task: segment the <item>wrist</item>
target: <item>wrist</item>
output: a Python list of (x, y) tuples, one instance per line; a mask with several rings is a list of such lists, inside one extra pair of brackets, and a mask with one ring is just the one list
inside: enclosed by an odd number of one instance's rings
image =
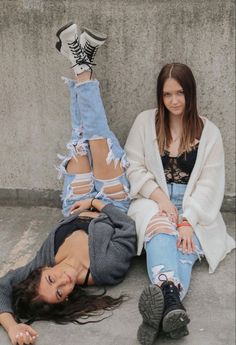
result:
[(161, 203), (167, 201), (165, 200), (169, 200), (168, 196), (162, 191), (160, 187), (158, 187), (151, 193), (150, 198), (150, 199), (158, 203)]
[(190, 223), (187, 222), (189, 221), (182, 221), (182, 222), (177, 224), (177, 228), (186, 227), (192, 227)]
[(93, 203), (93, 202), (96, 198), (95, 197), (91, 199), (90, 205), (90, 209), (93, 209), (94, 208)]

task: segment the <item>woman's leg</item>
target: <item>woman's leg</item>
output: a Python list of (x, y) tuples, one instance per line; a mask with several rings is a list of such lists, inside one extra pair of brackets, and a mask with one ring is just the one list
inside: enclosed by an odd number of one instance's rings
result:
[(95, 187), (98, 193), (96, 197), (103, 200), (106, 203), (112, 203), (126, 212), (130, 203), (129, 194), (129, 185), (125, 174), (125, 170), (127, 163), (124, 152), (115, 136), (108, 126), (106, 115), (100, 93), (99, 84), (97, 80), (91, 80), (88, 71), (77, 76), (77, 95), (78, 107), (82, 123), (82, 136), (84, 141), (88, 141), (91, 155), (91, 162), (95, 183)]
[(200, 257), (200, 255), (203, 255), (203, 252), (201, 248), (201, 245), (196, 235), (194, 233), (194, 242), (196, 249), (196, 251), (190, 254), (184, 253), (179, 248), (178, 253), (178, 272), (180, 281), (182, 288), (180, 292), (180, 297), (182, 301), (186, 295), (188, 291), (191, 279), (192, 270), (193, 266)]
[[(201, 246), (196, 236), (194, 234), (194, 241), (197, 249), (196, 252), (190, 254), (184, 253), (177, 247), (178, 233), (175, 224), (172, 223), (167, 216), (161, 216), (157, 213), (152, 217), (146, 230), (145, 245), (147, 256), (147, 266), (149, 277), (152, 283), (157, 285), (162, 289), (165, 303), (163, 317), (163, 330), (173, 338), (179, 338), (188, 334), (186, 325), (189, 321), (186, 311), (181, 302), (188, 290), (191, 277), (192, 267), (199, 257)], [(182, 186), (168, 185), (169, 194), (172, 201), (173, 201), (181, 214), (182, 201), (186, 186)]]
[(63, 204), (63, 212), (64, 216), (68, 216), (70, 214), (70, 210), (73, 204), (77, 201), (81, 200), (95, 197), (97, 193), (96, 192), (94, 186), (93, 175), (91, 171), (88, 155), (77, 155), (69, 159), (68, 162), (64, 168), (64, 183), (62, 196)]
[(97, 194), (95, 190), (93, 175), (91, 169), (91, 157), (88, 142), (84, 141), (82, 137), (82, 123), (77, 100), (77, 90), (76, 92), (77, 85), (76, 81), (64, 78), (69, 88), (70, 94), (70, 107), (72, 131), (71, 138), (67, 145), (69, 152), (67, 156), (62, 158), (62, 162), (59, 169), (60, 175), (64, 175), (64, 183), (62, 195), (63, 205), (63, 212), (64, 216), (68, 216), (70, 213), (70, 209), (75, 202), (79, 200), (93, 197)]
[[(77, 154), (82, 155), (87, 154), (94, 174), (95, 187), (97, 191), (96, 197), (103, 200), (106, 203), (112, 203), (127, 213), (130, 202), (129, 193), (129, 185), (124, 171), (127, 165), (127, 161), (124, 152), (115, 136), (110, 130), (107, 122), (106, 115), (101, 98), (98, 81), (91, 79), (92, 64), (91, 63), (98, 47), (102, 45), (106, 40), (106, 36), (90, 30), (85, 30), (83, 34), (79, 38), (76, 25), (70, 23), (59, 30), (57, 33), (59, 40), (56, 45), (57, 49), (62, 53), (62, 55), (69, 59), (76, 76), (76, 82), (72, 81), (68, 82), (71, 91), (72, 107), (72, 127), (74, 126), (71, 140), (67, 146), (70, 151), (71, 157)], [(67, 165), (69, 160), (67, 156), (63, 161), (60, 172), (65, 173), (64, 169)], [(91, 150), (91, 156), (88, 144), (89, 143)], [(77, 116), (76, 122), (73, 120)]]
[(147, 269), (149, 277), (151, 283), (156, 285), (161, 286), (165, 277), (169, 280), (174, 282), (177, 287), (180, 283), (179, 273), (178, 266), (178, 252), (176, 244), (177, 243), (177, 239), (176, 235), (172, 235), (162, 233), (153, 236), (146, 244), (145, 247), (146, 251)]
[[(180, 296), (181, 300), (184, 298), (188, 290), (190, 284), (192, 268), (195, 262), (198, 260), (199, 256), (198, 252), (194, 252), (190, 254), (184, 253), (179, 249), (177, 247), (177, 235), (160, 234), (154, 236), (150, 241), (146, 243), (147, 264), (147, 268), (150, 281), (154, 284), (161, 286), (166, 276), (169, 281), (173, 281), (177, 287), (180, 286)], [(194, 242), (197, 248), (199, 248), (199, 242), (196, 236), (194, 236)]]

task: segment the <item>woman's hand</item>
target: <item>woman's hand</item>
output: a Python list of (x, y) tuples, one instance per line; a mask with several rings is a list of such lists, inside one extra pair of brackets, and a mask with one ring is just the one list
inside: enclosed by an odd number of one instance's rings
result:
[(21, 323), (20, 324), (16, 324), (8, 328), (8, 335), (13, 345), (22, 345), (35, 344), (36, 339), (38, 335), (36, 331), (31, 327), (25, 324)]
[(172, 203), (168, 197), (162, 190), (160, 187), (157, 187), (152, 193), (150, 196), (150, 199), (158, 203), (159, 207), (159, 214), (162, 215), (167, 215), (171, 222), (177, 224), (178, 218), (178, 211), (174, 204)]
[(86, 199), (75, 202), (73, 206), (72, 206), (70, 210), (71, 214), (72, 214), (76, 212), (80, 212), (85, 210), (89, 210), (91, 206), (91, 203), (93, 199), (91, 198), (87, 199)]
[(162, 215), (167, 215), (170, 220), (174, 223), (177, 224), (178, 218), (178, 211), (174, 204), (166, 197), (164, 198), (163, 198), (158, 202), (159, 208), (159, 214)]
[(187, 253), (189, 254), (195, 251), (196, 248), (193, 239), (193, 230), (191, 226), (187, 225), (185, 226), (180, 226), (182, 227), (178, 228), (179, 232), (179, 237), (177, 243), (177, 247), (181, 249), (183, 253)]

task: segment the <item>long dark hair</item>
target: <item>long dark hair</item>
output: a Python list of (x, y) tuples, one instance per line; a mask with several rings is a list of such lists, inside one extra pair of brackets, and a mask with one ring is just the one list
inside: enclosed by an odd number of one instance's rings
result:
[(56, 304), (50, 304), (40, 299), (38, 293), (38, 289), (41, 277), (42, 268), (38, 268), (30, 273), (29, 277), (13, 287), (12, 298), (14, 313), (17, 321), (21, 323), (21, 319), (27, 319), (25, 323), (30, 324), (35, 321), (44, 320), (53, 321), (59, 324), (66, 324), (70, 322), (81, 324), (84, 324), (90, 322), (99, 322), (95, 321), (82, 322), (76, 319), (81, 318), (81, 319), (93, 316), (101, 315), (106, 310), (112, 310), (118, 307), (127, 296), (122, 295), (117, 298), (105, 295), (106, 291), (104, 288), (102, 293), (98, 294), (93, 294), (86, 289), (76, 285), (71, 293), (68, 297), (68, 299)]
[(183, 89), (185, 97), (185, 111), (183, 117), (183, 127), (182, 136), (179, 149), (179, 153), (191, 150), (191, 145), (193, 145), (196, 139), (200, 139), (203, 127), (203, 123), (197, 111), (197, 104), (196, 83), (192, 71), (187, 65), (179, 63), (172, 63), (170, 64), (166, 64), (160, 71), (157, 81), (157, 102), (158, 108), (155, 119), (157, 139), (160, 152), (162, 155), (166, 146), (168, 148), (172, 140), (169, 123), (169, 113), (164, 104), (163, 99), (163, 89), (165, 81), (169, 78), (173, 78), (180, 84)]

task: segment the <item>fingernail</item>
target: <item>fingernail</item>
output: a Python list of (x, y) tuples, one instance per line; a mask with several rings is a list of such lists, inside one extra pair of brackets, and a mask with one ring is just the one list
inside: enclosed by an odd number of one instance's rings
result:
[(28, 337), (29, 333), (27, 330), (25, 333)]

